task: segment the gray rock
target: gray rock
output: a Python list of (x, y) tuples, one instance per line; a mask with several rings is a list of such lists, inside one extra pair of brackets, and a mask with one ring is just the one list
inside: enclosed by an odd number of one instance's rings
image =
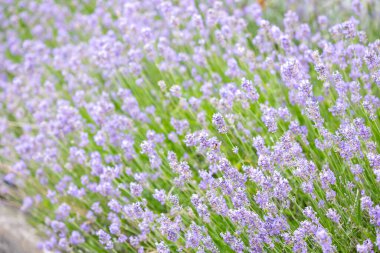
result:
[(37, 249), (38, 237), (36, 236), (32, 227), (28, 225), (23, 214), (18, 210), (14, 208), (9, 206), (5, 203), (0, 201), (0, 253), (37, 253), (42, 251)]

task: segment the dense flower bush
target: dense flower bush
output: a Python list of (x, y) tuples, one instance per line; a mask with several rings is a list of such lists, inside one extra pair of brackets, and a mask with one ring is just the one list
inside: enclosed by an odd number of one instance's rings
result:
[(0, 6), (0, 124), (1, 196), (10, 202), (18, 203), (42, 237), (41, 248), (55, 252), (358, 252), (380, 251), (380, 43), (375, 2), (354, 0), (338, 14), (326, 15), (308, 10), (309, 6), (301, 1), (292, 1), (297, 10), (280, 11), (269, 1), (254, 3), (247, 1), (145, 0), (79, 1), (1, 1)]

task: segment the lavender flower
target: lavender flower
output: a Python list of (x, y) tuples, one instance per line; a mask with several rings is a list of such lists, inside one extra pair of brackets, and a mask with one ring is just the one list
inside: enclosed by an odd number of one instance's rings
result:
[(84, 243), (85, 241), (84, 239), (78, 231), (73, 231), (70, 237), (70, 242), (71, 244), (76, 245)]
[(221, 133), (227, 133), (228, 129), (228, 128), (223, 117), (220, 113), (216, 113), (218, 114), (214, 114), (212, 120), (213, 123), (217, 128), (220, 134)]
[(341, 3), (337, 12), (335, 4), (308, 5), (299, 0), (288, 1), (282, 9), (263, 1), (251, 4), (246, 1), (150, 1), (97, 1), (96, 5), (81, 1), (16, 1), (4, 0), (0, 7), (0, 196), (5, 201), (20, 205), (20, 209), (28, 214), (44, 239), (40, 249), (55, 252), (81, 251), (160, 252), (280, 252), (284, 251), (305, 252), (371, 252), (379, 248), (380, 212), (378, 185), (380, 181), (379, 127), (380, 41), (375, 31), (380, 7), (376, 1)]

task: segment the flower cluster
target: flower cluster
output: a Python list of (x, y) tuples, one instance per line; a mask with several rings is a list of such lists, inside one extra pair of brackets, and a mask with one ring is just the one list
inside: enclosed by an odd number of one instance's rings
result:
[(221, 1), (167, 0), (53, 1), (4, 0), (0, 7), (0, 197), (16, 202), (41, 232), (40, 248), (52, 252), (305, 252), (373, 252), (380, 249), (380, 42), (374, 29), (376, 2), (354, 0), (340, 21), (328, 14), (305, 20), (305, 12), (271, 10), (270, 1)]

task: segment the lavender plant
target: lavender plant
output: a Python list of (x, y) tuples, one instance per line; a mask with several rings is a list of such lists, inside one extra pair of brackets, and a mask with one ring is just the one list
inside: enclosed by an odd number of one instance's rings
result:
[(0, 134), (0, 191), (2, 198), (19, 205), (40, 233), (42, 249), (54, 252), (317, 252), (376, 252), (380, 250), (380, 43), (376, 21), (379, 17), (376, 1), (352, 1), (339, 17), (316, 12), (304, 23), (308, 6), (294, 3), (299, 12), (288, 10), (283, 11), (270, 1), (210, 1), (116, 0), (106, 1), (48, 0), (40, 1), (6, 0), (0, 3)]

